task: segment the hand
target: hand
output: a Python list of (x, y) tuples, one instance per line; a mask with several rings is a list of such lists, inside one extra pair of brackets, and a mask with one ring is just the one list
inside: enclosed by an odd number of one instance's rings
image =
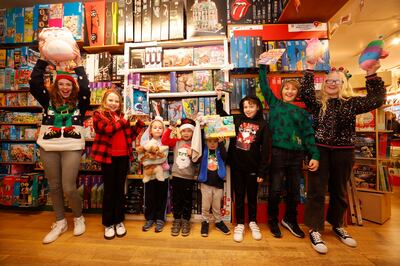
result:
[(367, 73), (365, 74), (370, 75), (375, 74), (377, 70), (381, 67), (380, 62), (379, 60), (365, 72)]
[(225, 138), (223, 137), (218, 137), (218, 142), (220, 143), (225, 141)]
[(308, 166), (309, 171), (316, 171), (318, 169), (319, 165), (319, 161), (315, 160), (316, 159), (311, 159)]
[(263, 178), (259, 177), (257, 177), (257, 183), (262, 183), (263, 182)]
[(43, 51), (43, 47), (44, 41), (42, 40), (40, 41), (39, 42), (38, 47), (40, 54), (40, 59), (45, 60), (43, 61), (47, 61), (47, 60), (44, 55)]
[(192, 154), (192, 150), (190, 149), (189, 148), (187, 153), (188, 157), (190, 157), (191, 159)]

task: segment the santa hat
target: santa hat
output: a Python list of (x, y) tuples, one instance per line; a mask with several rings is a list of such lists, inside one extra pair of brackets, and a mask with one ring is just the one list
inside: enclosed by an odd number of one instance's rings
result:
[(61, 71), (57, 71), (56, 78), (55, 77), (55, 82), (57, 82), (62, 79), (64, 79), (68, 80), (73, 83), (76, 84), (76, 81), (74, 76), (75, 76), (77, 75), (73, 75), (67, 72)]
[(196, 124), (194, 120), (187, 118), (186, 118), (181, 121), (181, 124), (179, 128), (181, 130), (188, 129), (192, 129), (190, 130), (194, 131), (195, 127)]

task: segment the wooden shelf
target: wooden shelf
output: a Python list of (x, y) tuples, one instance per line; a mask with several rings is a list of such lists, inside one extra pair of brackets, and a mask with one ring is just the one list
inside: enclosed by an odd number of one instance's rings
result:
[(220, 70), (226, 67), (224, 66), (226, 65), (202, 65), (200, 66), (192, 66), (172, 67), (152, 68), (145, 68), (129, 69), (128, 71), (131, 73), (149, 73), (168, 72), (174, 72), (172, 71), (181, 72), (189, 71), (204, 70)]
[(359, 157), (355, 157), (355, 160), (375, 160), (378, 158), (369, 158)]
[(0, 142), (10, 142), (14, 143), (17, 142), (15, 143), (28, 142), (26, 143), (32, 142), (36, 142), (36, 140), (13, 140), (7, 139), (4, 139), (0, 140)]
[(83, 46), (82, 49), (86, 51), (88, 53), (98, 53), (107, 51), (111, 53), (112, 54), (123, 54), (124, 52), (124, 44), (119, 44), (115, 45), (111, 45), (95, 46)]
[(361, 191), (374, 193), (387, 194), (387, 193), (391, 194), (394, 192), (388, 191), (383, 191), (371, 189), (361, 188), (357, 188), (356, 187), (357, 191)]
[(188, 47), (195, 46), (218, 45), (222, 45), (227, 40), (226, 37), (214, 36), (216, 37), (205, 37), (207, 38), (201, 37), (197, 38), (180, 40), (162, 41), (145, 42), (139, 43), (125, 43), (125, 48), (140, 48), (153, 47), (157, 46), (158, 47), (169, 48)]
[(144, 176), (143, 175), (131, 174), (129, 175), (127, 175), (127, 179), (143, 179)]
[(315, 21), (323, 22), (327, 22), (349, 1), (347, 0), (326, 0), (322, 2), (317, 0), (302, 0), (297, 13), (295, 5), (296, 0), (289, 0), (287, 4), (283, 10), (279, 18), (279, 23), (307, 23)]
[(0, 93), (23, 93), (25, 92), (26, 93), (31, 91), (28, 89), (25, 90), (0, 90)]
[(40, 106), (0, 106), (0, 109), (7, 110), (28, 110), (41, 111), (44, 109)]
[[(79, 169), (80, 172), (93, 172), (100, 173), (101, 171), (102, 170), (97, 170), (83, 169)], [(42, 168), (34, 168), (35, 171), (44, 171), (44, 169)]]
[(216, 92), (214, 91), (201, 91), (199, 92), (178, 92), (158, 93), (149, 93), (149, 97), (150, 99), (155, 98), (181, 98), (200, 97), (212, 97), (216, 96)]
[(35, 162), (0, 162), (0, 164), (15, 164), (19, 165), (17, 164), (22, 165), (33, 165), (37, 163)]
[(0, 125), (19, 125), (17, 126), (31, 125), (38, 126), (39, 124), (39, 122), (33, 123), (35, 122), (0, 122)]

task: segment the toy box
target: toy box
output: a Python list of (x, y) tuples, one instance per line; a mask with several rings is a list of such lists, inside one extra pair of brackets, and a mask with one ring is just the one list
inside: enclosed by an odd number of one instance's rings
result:
[(35, 144), (11, 144), (10, 147), (10, 157), (11, 161), (16, 162), (34, 162), (36, 158), (35, 157)]
[(194, 47), (193, 50), (193, 65), (197, 66), (200, 65), (223, 65), (224, 63), (224, 47), (221, 45), (216, 45), (214, 46), (210, 46)]
[(183, 110), (182, 101), (178, 100), (176, 101), (169, 101), (168, 104), (168, 119), (173, 122), (175, 122), (183, 117)]
[(228, 137), (235, 137), (236, 135), (235, 130), (235, 126), (233, 120), (233, 116), (226, 116), (222, 117), (218, 115), (210, 115), (205, 117), (206, 124), (204, 128), (205, 137), (207, 138)]
[(193, 76), (193, 72), (183, 73), (185, 72), (179, 72), (175, 75), (177, 75), (177, 84), (176, 84), (178, 93), (179, 92), (190, 92), (194, 90), (194, 83)]
[(175, 49), (165, 49), (163, 55), (163, 67), (187, 66), (192, 66), (193, 64), (193, 48), (179, 48)]
[(152, 21), (151, 40), (153, 41), (157, 41), (161, 39), (161, 15), (160, 11), (161, 9), (161, 0), (152, 0)]
[(99, 46), (104, 45), (105, 24), (105, 0), (101, 1), (97, 1), (85, 2), (86, 25), (88, 36), (90, 46)]
[(168, 0), (161, 0), (160, 18), (161, 34), (160, 39), (163, 40), (168, 40), (169, 38), (169, 21), (170, 1)]
[(49, 7), (49, 16), (48, 21), (49, 27), (59, 27), (59, 28), (63, 27), (63, 4), (61, 3), (57, 4), (50, 4)]
[(211, 91), (213, 90), (213, 86), (212, 71), (210, 70), (201, 70), (197, 71), (193, 71), (194, 91)]
[(7, 9), (3, 8), (1, 9), (0, 10), (0, 43), (5, 43), (6, 33), (7, 23), (6, 19), (7, 13)]
[(184, 4), (183, 0), (176, 0), (170, 2), (170, 6), (169, 25), (169, 39), (182, 39), (185, 37), (184, 34)]
[(183, 100), (182, 98), (183, 114), (183, 115), (185, 118), (189, 118), (195, 120), (198, 112), (198, 98), (184, 98)]
[(152, 0), (142, 0), (142, 14), (141, 12), (142, 20), (142, 25), (141, 23), (142, 29), (141, 28), (142, 33), (142, 42), (151, 41), (152, 33)]
[(32, 42), (33, 40), (34, 33), (33, 26), (33, 17), (34, 11), (33, 7), (25, 7), (24, 10), (24, 37), (23, 42)]
[(134, 12), (133, 16), (134, 30), (134, 42), (141, 42), (142, 40), (142, 0), (134, 0)]

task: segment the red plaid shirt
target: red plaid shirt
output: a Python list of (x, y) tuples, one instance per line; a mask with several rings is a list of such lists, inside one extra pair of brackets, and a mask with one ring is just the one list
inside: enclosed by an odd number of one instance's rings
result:
[(131, 161), (134, 160), (132, 150), (132, 143), (136, 138), (145, 125), (142, 121), (138, 120), (135, 126), (131, 127), (130, 122), (126, 120), (121, 115), (119, 120), (117, 122), (109, 113), (105, 114), (98, 111), (95, 111), (93, 115), (93, 120), (94, 128), (96, 133), (93, 145), (91, 155), (94, 160), (100, 163), (111, 163), (112, 136), (119, 130), (123, 130), (127, 141), (128, 151), (129, 156)]

